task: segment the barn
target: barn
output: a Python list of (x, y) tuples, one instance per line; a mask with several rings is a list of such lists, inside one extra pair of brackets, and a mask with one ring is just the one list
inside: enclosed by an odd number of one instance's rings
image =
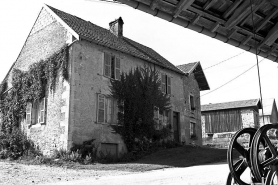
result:
[(248, 100), (245, 100), (229, 102), (202, 105), (201, 108), (202, 137), (202, 145), (211, 145), (219, 147), (227, 147), (232, 136), (235, 132), (242, 128), (252, 127), (257, 128), (260, 126), (259, 121), (259, 111), (262, 107), (261, 101), (258, 99), (252, 99)]

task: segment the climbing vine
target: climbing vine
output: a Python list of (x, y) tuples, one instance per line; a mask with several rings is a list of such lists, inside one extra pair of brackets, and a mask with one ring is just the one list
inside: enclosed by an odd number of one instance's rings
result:
[(7, 132), (12, 132), (13, 128), (18, 127), (21, 119), (25, 116), (26, 107), (28, 102), (33, 102), (42, 98), (47, 95), (47, 89), (49, 89), (54, 93), (59, 73), (62, 73), (63, 79), (68, 81), (69, 76), (68, 73), (68, 47), (64, 46), (57, 52), (52, 55), (48, 58), (40, 61), (29, 66), (28, 71), (22, 71), (18, 69), (13, 69), (12, 76), (12, 88), (7, 89), (8, 85), (5, 79), (0, 86), (0, 102), (1, 124), (1, 131), (6, 133)]

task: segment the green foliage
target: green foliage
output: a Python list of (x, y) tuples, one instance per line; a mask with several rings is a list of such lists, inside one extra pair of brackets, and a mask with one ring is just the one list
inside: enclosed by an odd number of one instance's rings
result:
[(27, 155), (25, 156), (30, 155), (39, 154), (35, 149), (33, 142), (27, 138), (27, 136), (18, 129), (14, 129), (11, 133), (0, 133), (0, 158), (4, 159), (6, 158), (17, 159), (22, 156)]
[(1, 96), (0, 111), (2, 120), (1, 131), (10, 133), (13, 129), (18, 127), (21, 119), (25, 116), (25, 112), (26, 108), (28, 102), (33, 102), (42, 98), (46, 96), (47, 89), (49, 88), (53, 91), (55, 91), (56, 83), (59, 72), (63, 75), (63, 79), (68, 80), (68, 47), (64, 46), (61, 50), (46, 59), (33, 64), (30, 66), (28, 71), (22, 71), (18, 69), (13, 69), (12, 78), (12, 88), (7, 92), (5, 92), (7, 88), (7, 82), (5, 81), (1, 84), (0, 89), (0, 98)]
[(168, 110), (170, 107), (170, 97), (166, 94), (162, 93), (160, 89), (160, 80), (157, 71), (152, 69), (148, 67), (143, 68), (137, 68), (134, 70), (132, 70), (128, 73), (122, 73), (119, 81), (115, 80), (111, 80), (111, 88), (110, 86), (111, 96), (116, 99), (117, 99), (119, 111), (118, 116), (118, 120), (119, 126), (114, 128), (122, 137), (127, 147), (128, 151), (133, 151), (137, 142), (140, 141), (162, 139), (155, 136), (157, 136), (155, 127), (156, 123), (154, 119), (154, 111), (156, 107), (161, 111)]

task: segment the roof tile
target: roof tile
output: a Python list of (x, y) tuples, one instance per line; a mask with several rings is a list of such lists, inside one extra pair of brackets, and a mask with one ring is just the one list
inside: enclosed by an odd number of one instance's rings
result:
[(47, 6), (58, 16), (72, 29), (80, 36), (89, 40), (110, 48), (126, 53), (142, 59), (153, 63), (169, 69), (179, 73), (183, 73), (179, 69), (152, 49), (125, 37), (118, 37), (113, 34), (108, 30), (104, 28), (98, 26), (88, 21), (86, 21), (80, 18), (64, 12), (52, 7), (48, 5)]

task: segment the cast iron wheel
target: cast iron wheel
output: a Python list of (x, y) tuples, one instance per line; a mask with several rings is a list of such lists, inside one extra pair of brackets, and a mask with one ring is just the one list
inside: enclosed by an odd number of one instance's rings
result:
[(265, 185), (278, 185), (278, 179), (277, 166), (271, 166), (267, 173), (265, 181)]
[(237, 185), (237, 184), (234, 180), (231, 174), (232, 173), (229, 173), (227, 178), (226, 185)]
[[(251, 147), (250, 157), (251, 159), (251, 165), (254, 176), (257, 181), (261, 181), (262, 177), (266, 177), (266, 174), (268, 170), (271, 165), (275, 165), (278, 161), (277, 156), (277, 151), (275, 147), (271, 142), (271, 141), (268, 135), (267, 137), (267, 132), (271, 129), (278, 129), (278, 125), (268, 124), (263, 126), (256, 132), (256, 133), (252, 142)], [(260, 153), (264, 149), (265, 153), (263, 159), (260, 155)], [(261, 147), (260, 143), (263, 143), (263, 149)]]
[[(235, 180), (239, 185), (250, 185), (249, 182), (244, 182), (241, 178), (241, 176), (249, 166), (250, 171), (251, 169), (250, 156), (250, 148), (252, 140), (256, 132), (256, 128), (243, 128), (235, 133), (230, 142), (229, 147), (227, 153), (227, 158), (230, 171), (231, 174)], [(236, 152), (239, 154), (240, 160), (234, 162), (236, 156), (234, 156)], [(245, 143), (249, 146), (243, 146), (244, 144), (244, 138), (246, 142)], [(252, 181), (254, 180), (253, 177), (252, 172), (251, 170), (251, 175)], [(241, 138), (242, 142), (239, 142)]]

